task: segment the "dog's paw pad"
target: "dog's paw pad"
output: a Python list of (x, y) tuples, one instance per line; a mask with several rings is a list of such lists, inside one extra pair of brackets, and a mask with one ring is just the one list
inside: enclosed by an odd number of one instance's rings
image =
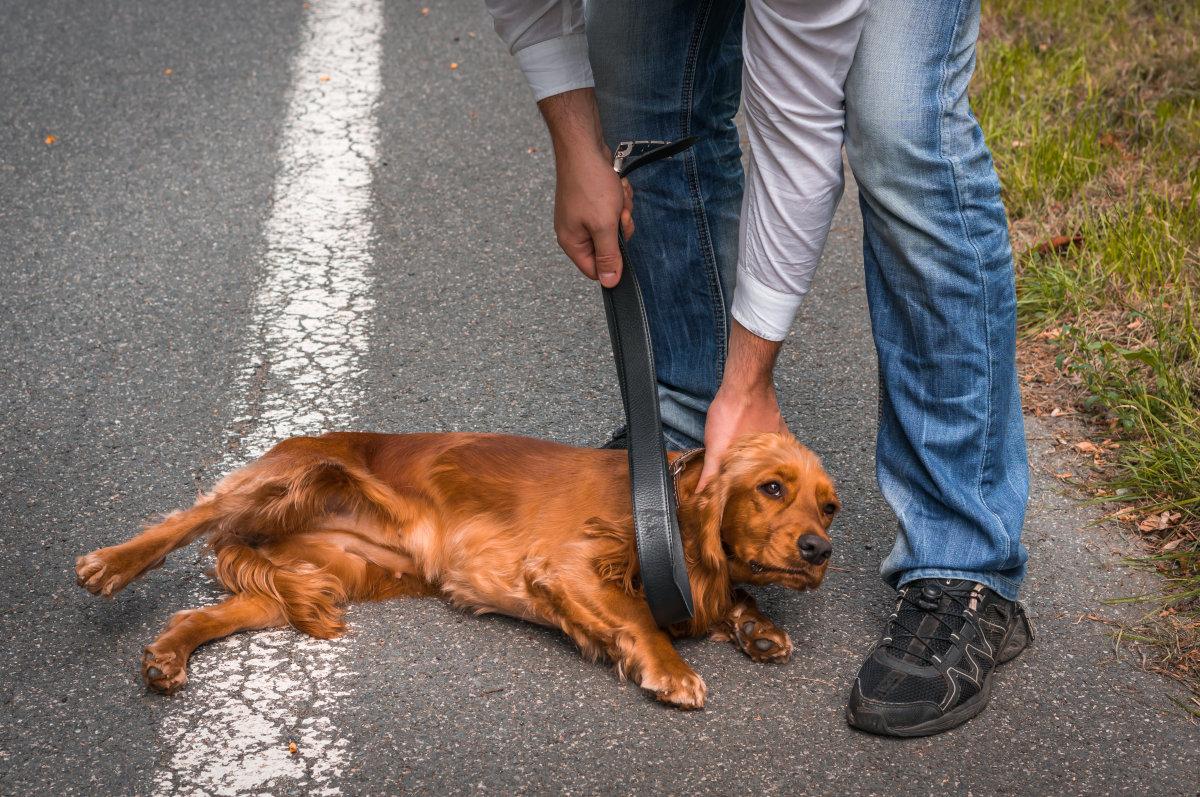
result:
[(169, 694), (179, 689), (187, 682), (186, 661), (182, 661), (173, 653), (157, 653), (148, 648), (143, 656), (142, 665), (142, 672), (143, 678), (149, 688), (162, 694)]
[(792, 643), (786, 632), (767, 621), (759, 622), (750, 620), (737, 625), (738, 631), (737, 639), (739, 647), (754, 660), (762, 662), (785, 662), (790, 658), (792, 651)]

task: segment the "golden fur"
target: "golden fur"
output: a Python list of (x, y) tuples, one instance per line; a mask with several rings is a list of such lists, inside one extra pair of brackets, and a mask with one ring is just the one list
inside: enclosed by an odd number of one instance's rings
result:
[(703, 706), (706, 684), (675, 652), (669, 636), (706, 634), (734, 642), (756, 661), (786, 661), (792, 649), (786, 634), (761, 614), (737, 583), (775, 583), (798, 590), (820, 585), (827, 565), (807, 563), (798, 550), (799, 537), (813, 533), (824, 541), (839, 501), (817, 457), (787, 434), (744, 436), (729, 450), (718, 476), (696, 493), (703, 456), (688, 459), (678, 477), (679, 518), (695, 606), (695, 618), (663, 631), (656, 627), (640, 591), (625, 452), (576, 448), (533, 439), (487, 434), (334, 434), (285, 440), (256, 461), (228, 476), (187, 510), (175, 513), (127, 542), (79, 557), (76, 568), (81, 586), (109, 597), (183, 545), (204, 536), (216, 554), (216, 576), (233, 595), (219, 605), (177, 613), (145, 654), (141, 670), (150, 687), (166, 693), (185, 684), (187, 659), (198, 645), (240, 630), (289, 625), (315, 637), (330, 638), (344, 633), (343, 606), (349, 602), (435, 594), (476, 613), (498, 612), (560, 628), (590, 657), (607, 657), (627, 676), (665, 702), (689, 709)]

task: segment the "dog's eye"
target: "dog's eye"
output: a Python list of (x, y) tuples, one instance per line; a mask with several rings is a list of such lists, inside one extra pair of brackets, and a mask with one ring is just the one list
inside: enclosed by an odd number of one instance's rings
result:
[(824, 513), (831, 516), (839, 510), (839, 506), (835, 503), (830, 502), (823, 506), (823, 511)]
[(759, 486), (759, 490), (770, 497), (775, 498), (781, 497), (783, 493), (783, 486), (777, 481), (769, 481)]

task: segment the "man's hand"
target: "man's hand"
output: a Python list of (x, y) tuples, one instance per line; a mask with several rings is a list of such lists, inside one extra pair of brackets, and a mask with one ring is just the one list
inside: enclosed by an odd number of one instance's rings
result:
[(628, 239), (633, 233), (632, 206), (632, 190), (627, 180), (621, 180), (612, 168), (610, 151), (604, 143), (593, 89), (588, 88), (570, 91), (543, 99), (539, 105), (553, 141), (557, 175), (554, 224), (559, 245), (586, 277), (599, 280), (606, 288), (616, 286), (622, 266), (617, 237), (619, 229)]
[(708, 411), (705, 432), (705, 448), (704, 465), (696, 490), (702, 490), (718, 472), (723, 458), (730, 444), (741, 435), (764, 432), (789, 432), (779, 407), (773, 380), (773, 368), (782, 343), (759, 338), (735, 320), (732, 327), (729, 356), (721, 386)]

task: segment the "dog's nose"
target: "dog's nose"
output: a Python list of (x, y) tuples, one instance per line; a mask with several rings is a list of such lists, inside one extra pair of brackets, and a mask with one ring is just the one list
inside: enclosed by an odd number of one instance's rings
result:
[(817, 565), (825, 563), (830, 557), (833, 548), (829, 541), (814, 533), (808, 533), (801, 536), (798, 541), (798, 547), (803, 558), (810, 563)]

